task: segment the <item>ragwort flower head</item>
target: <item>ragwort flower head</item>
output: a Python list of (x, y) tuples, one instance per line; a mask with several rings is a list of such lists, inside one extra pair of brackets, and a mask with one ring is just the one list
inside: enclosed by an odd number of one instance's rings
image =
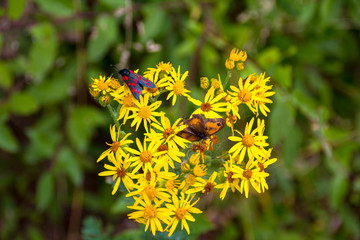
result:
[(166, 100), (170, 99), (172, 96), (172, 105), (175, 105), (178, 95), (179, 96), (191, 97), (188, 94), (190, 91), (185, 88), (185, 80), (188, 75), (188, 71), (187, 71), (183, 74), (180, 73), (180, 67), (179, 65), (177, 73), (176, 71), (173, 67), (171, 73), (170, 71), (171, 78), (169, 78), (169, 86), (166, 87), (166, 90), (170, 91), (170, 92), (167, 97)]
[(157, 117), (163, 115), (163, 113), (156, 112), (156, 111), (160, 106), (162, 102), (160, 101), (156, 101), (156, 102), (149, 105), (149, 96), (147, 95), (144, 96), (144, 98), (141, 94), (139, 100), (134, 102), (136, 106), (136, 107), (130, 109), (133, 113), (127, 118), (130, 119), (134, 119), (131, 124), (131, 128), (132, 127), (136, 125), (136, 130), (135, 128), (136, 132), (142, 122), (147, 133), (149, 131), (149, 127), (148, 126), (153, 122), (159, 123), (158, 122), (155, 117)]
[(162, 202), (158, 202), (157, 204), (153, 204), (145, 195), (144, 200), (135, 198), (140, 205), (128, 206), (128, 208), (137, 210), (128, 214), (129, 219), (133, 219), (138, 222), (145, 224), (145, 232), (150, 227), (152, 233), (155, 237), (157, 231), (163, 232), (164, 230), (161, 224), (169, 224), (170, 220), (170, 215), (171, 211), (167, 208), (161, 207)]
[(190, 214), (198, 214), (203, 212), (197, 208), (193, 207), (200, 199), (195, 200), (197, 201), (192, 202), (194, 195), (193, 196), (189, 194), (185, 197), (185, 195), (182, 191), (181, 194), (180, 201), (176, 194), (172, 195), (172, 204), (166, 204), (166, 206), (171, 212), (170, 211), (170, 216), (174, 215), (173, 216), (169, 224), (166, 229), (168, 229), (169, 233), (168, 236), (170, 237), (174, 232), (179, 222), (181, 221), (181, 231), (184, 227), (189, 235), (190, 234), (190, 230), (187, 221), (195, 222), (195, 218)]

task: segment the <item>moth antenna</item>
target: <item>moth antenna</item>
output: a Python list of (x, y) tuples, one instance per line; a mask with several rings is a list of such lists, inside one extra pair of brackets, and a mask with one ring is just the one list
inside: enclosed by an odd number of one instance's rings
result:
[(116, 65), (110, 64), (110, 67), (112, 67), (116, 70), (118, 70), (112, 74), (119, 73), (120, 72), (120, 68), (119, 70)]

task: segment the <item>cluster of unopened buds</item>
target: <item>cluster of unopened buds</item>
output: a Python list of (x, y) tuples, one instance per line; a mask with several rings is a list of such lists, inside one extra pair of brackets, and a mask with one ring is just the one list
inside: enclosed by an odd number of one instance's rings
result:
[[(103, 106), (107, 106), (115, 124), (110, 126), (111, 142), (106, 144), (110, 147), (99, 156), (97, 163), (106, 159), (105, 171), (99, 173), (100, 176), (112, 177), (112, 194), (122, 194), (131, 199), (133, 203), (127, 207), (133, 210), (127, 217), (145, 225), (145, 232), (149, 227), (152, 233), (167, 231), (170, 237), (180, 227), (190, 233), (188, 221), (195, 221), (194, 215), (203, 212), (194, 206), (201, 198), (210, 194), (216, 194), (223, 200), (229, 191), (242, 193), (248, 198), (250, 186), (260, 194), (268, 189), (266, 178), (270, 175), (266, 171), (267, 167), (277, 160), (271, 157), (272, 150), (267, 142), (268, 137), (264, 135), (265, 127), (264, 119), (270, 111), (266, 105), (273, 102), (268, 98), (275, 94), (269, 84), (270, 79), (263, 74), (252, 74), (243, 79), (240, 76), (234, 84), (229, 83), (230, 78), (243, 69), (243, 63), (246, 59), (246, 52), (233, 49), (225, 63), (228, 73), (224, 81), (220, 80), (220, 74), (216, 79), (200, 78), (200, 85), (204, 92), (203, 97), (194, 96), (194, 92), (186, 88), (187, 72), (181, 73), (179, 66), (176, 70), (170, 63), (161, 62), (154, 68), (150, 68), (142, 75), (127, 69), (119, 70), (120, 81), (112, 76), (108, 77), (101, 76), (90, 83), (90, 93)], [(168, 106), (179, 106), (179, 101), (194, 110), (186, 117), (184, 111), (177, 113)], [(246, 111), (254, 116), (245, 120), (239, 113)], [(238, 70), (233, 70), (236, 62)]]

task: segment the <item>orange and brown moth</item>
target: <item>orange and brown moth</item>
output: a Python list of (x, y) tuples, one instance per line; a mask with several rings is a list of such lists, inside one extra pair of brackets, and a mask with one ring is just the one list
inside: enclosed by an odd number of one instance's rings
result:
[(187, 126), (184, 130), (180, 131), (177, 135), (183, 138), (193, 142), (194, 141), (200, 141), (200, 140), (209, 138), (212, 135), (219, 131), (225, 126), (227, 120), (220, 118), (208, 119), (204, 119), (203, 115), (198, 114), (194, 114), (191, 119), (183, 119), (183, 124), (184, 122)]

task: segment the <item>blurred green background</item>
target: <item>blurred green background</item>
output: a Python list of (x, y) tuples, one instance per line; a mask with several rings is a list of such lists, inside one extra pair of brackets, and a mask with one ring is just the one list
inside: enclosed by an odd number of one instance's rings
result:
[(245, 64), (244, 77), (253, 72), (260, 73), (265, 71), (271, 78), (276, 93), (267, 122), (266, 133), (278, 161), (269, 168), (269, 191), (261, 195), (253, 194), (247, 199), (241, 194), (231, 194), (223, 201), (208, 198), (198, 205), (205, 212), (191, 227), (192, 239), (360, 239), (360, 105), (360, 60), (359, 56), (360, 30), (360, 1), (354, 0), (287, 0), (237, 1), (233, 0), (211, 1), (186, 0), (182, 1), (78, 0), (6, 0), (0, 2), (0, 190), (1, 196), (0, 239), (144, 239), (143, 228), (126, 218), (126, 207), (121, 195), (111, 196), (111, 188), (99, 174), (104, 165), (95, 163), (100, 153), (106, 149), (105, 141), (110, 142), (109, 127), (111, 120), (107, 110), (100, 107), (88, 94), (88, 85), (92, 77), (113, 73), (110, 63), (144, 72), (148, 67), (154, 67), (160, 61), (171, 62), (176, 69), (180, 64), (182, 72), (190, 70), (189, 86), (199, 85), (199, 77), (216, 78), (218, 73), (225, 78), (224, 62), (233, 47), (247, 51), (249, 57)]

